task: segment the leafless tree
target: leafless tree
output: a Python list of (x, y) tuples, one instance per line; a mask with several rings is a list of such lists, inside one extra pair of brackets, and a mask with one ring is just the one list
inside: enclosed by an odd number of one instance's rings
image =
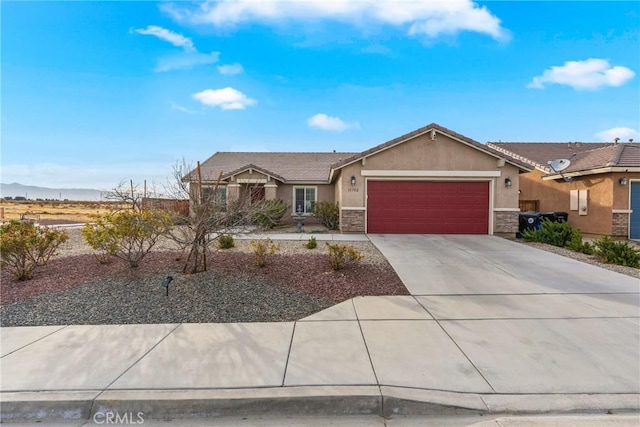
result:
[(218, 190), (222, 188), (222, 172), (217, 177), (203, 176), (199, 161), (194, 169), (183, 160), (174, 166), (173, 175), (165, 189), (171, 198), (189, 200), (190, 206), (189, 215), (174, 214), (176, 226), (171, 229), (168, 236), (188, 254), (182, 271), (186, 273), (195, 273), (207, 270), (207, 256), (213, 243), (220, 235), (236, 235), (243, 226), (255, 223), (257, 217), (275, 224), (279, 221), (271, 203), (251, 203), (252, 188), (248, 188), (243, 191), (238, 191), (223, 198)]
[(121, 181), (117, 186), (110, 190), (103, 193), (103, 197), (107, 200), (121, 203), (130, 206), (134, 210), (141, 210), (143, 207), (143, 202), (144, 198), (156, 195), (157, 193), (156, 189), (157, 185), (153, 182), (148, 189), (146, 179), (143, 183), (141, 189), (141, 185), (130, 180), (128, 183)]

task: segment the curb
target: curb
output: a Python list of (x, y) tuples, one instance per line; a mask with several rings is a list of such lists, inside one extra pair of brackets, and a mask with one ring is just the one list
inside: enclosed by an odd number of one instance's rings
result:
[(303, 415), (320, 416), (376, 415), (386, 417), (397, 415), (508, 415), (640, 413), (640, 394), (528, 394), (510, 395), (463, 393), (382, 386), (334, 386), (304, 387), (198, 390), (111, 390), (20, 392), (0, 392), (0, 421), (28, 421), (93, 419), (111, 413), (132, 417), (142, 414), (145, 419), (187, 419), (232, 416), (298, 416)]

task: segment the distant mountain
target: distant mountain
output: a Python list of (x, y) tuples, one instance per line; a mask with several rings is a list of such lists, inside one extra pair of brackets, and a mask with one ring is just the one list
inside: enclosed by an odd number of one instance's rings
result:
[(90, 189), (68, 188), (52, 188), (24, 185), (17, 183), (5, 184), (0, 182), (0, 197), (25, 197), (30, 200), (43, 199), (81, 201), (100, 201), (102, 192), (100, 190)]

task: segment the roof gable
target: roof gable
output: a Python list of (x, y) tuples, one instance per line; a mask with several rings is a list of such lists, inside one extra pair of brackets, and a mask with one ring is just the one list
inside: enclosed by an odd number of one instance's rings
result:
[(356, 154), (339, 162), (335, 163), (332, 167), (333, 170), (338, 170), (348, 165), (386, 150), (413, 139), (419, 136), (431, 133), (433, 139), (438, 132), (457, 141), (473, 148), (498, 159), (503, 159), (522, 170), (529, 171), (533, 169), (532, 166), (520, 160), (506, 156), (499, 151), (465, 136), (452, 131), (435, 123), (432, 123), (428, 125), (378, 145), (372, 148)]
[(249, 164), (241, 167), (235, 170), (225, 173), (223, 171), (222, 179), (226, 180), (227, 179), (231, 178), (236, 175), (249, 171), (249, 172), (256, 171), (270, 177), (272, 177), (282, 182), (285, 181), (283, 177), (277, 174), (266, 169), (260, 167), (253, 164)]

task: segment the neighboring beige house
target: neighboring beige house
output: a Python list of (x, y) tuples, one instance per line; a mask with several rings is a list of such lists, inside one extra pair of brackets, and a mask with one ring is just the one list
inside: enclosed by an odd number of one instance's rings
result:
[[(216, 153), (201, 165), (202, 182), (211, 188), (220, 176), (219, 200), (226, 200), (250, 192), (252, 200), (281, 199), (291, 206), (289, 214), (298, 211), (310, 216), (317, 200), (336, 202), (340, 205), (340, 227), (343, 232), (440, 234), (475, 234), (516, 233), (518, 226), (519, 201), (518, 192), (520, 174), (535, 169), (531, 165), (503, 154), (497, 150), (435, 124), (431, 124), (360, 153)], [(196, 175), (192, 171), (185, 179), (194, 180)]]
[[(640, 239), (640, 145), (631, 143), (530, 143), (500, 142), (487, 144), (487, 146), (499, 151), (510, 158), (520, 160), (534, 167), (532, 171), (520, 176), (520, 197), (522, 210), (555, 211), (564, 211), (569, 213), (569, 223), (587, 234), (608, 235)], [(559, 172), (553, 170), (548, 162), (560, 159), (569, 159), (570, 163), (567, 168)]]

